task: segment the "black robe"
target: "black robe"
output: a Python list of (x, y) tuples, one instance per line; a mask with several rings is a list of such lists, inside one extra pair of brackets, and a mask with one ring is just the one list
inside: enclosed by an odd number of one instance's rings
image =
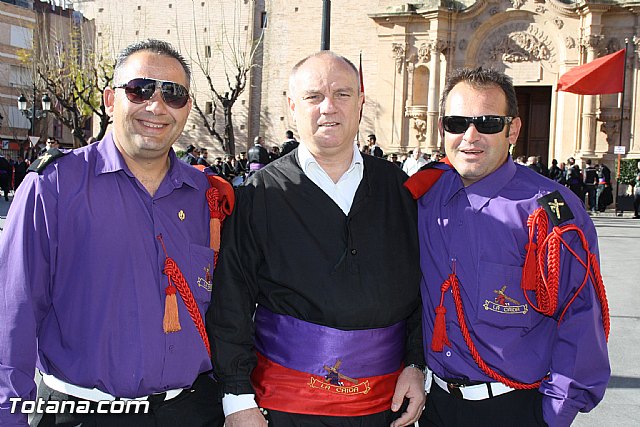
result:
[(364, 155), (364, 175), (355, 195), (349, 215), (345, 215), (338, 205), (306, 176), (299, 165), (295, 151), (257, 172), (236, 193), (236, 205), (233, 213), (224, 224), (220, 254), (213, 278), (212, 303), (206, 316), (208, 333), (212, 343), (215, 375), (223, 381), (225, 393), (237, 394), (254, 393), (249, 377), (257, 362), (253, 344), (253, 314), (257, 303), (276, 313), (288, 315), (310, 322), (345, 330), (368, 329), (390, 326), (404, 319), (408, 320), (405, 363), (424, 364), (421, 328), (420, 278), (416, 203), (402, 185), (407, 175), (388, 161)]

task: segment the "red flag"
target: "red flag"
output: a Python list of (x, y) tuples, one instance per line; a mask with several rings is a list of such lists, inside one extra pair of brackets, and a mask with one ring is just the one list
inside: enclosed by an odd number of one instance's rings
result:
[(626, 48), (612, 54), (604, 56), (588, 63), (574, 68), (561, 76), (558, 82), (557, 91), (562, 91), (585, 95), (608, 94), (623, 92), (623, 85)]

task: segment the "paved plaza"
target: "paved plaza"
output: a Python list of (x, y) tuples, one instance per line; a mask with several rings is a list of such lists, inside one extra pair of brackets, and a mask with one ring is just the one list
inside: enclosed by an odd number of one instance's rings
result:
[[(579, 414), (573, 426), (584, 427), (622, 427), (640, 425), (640, 220), (631, 219), (628, 211), (621, 217), (617, 217), (610, 213), (605, 213), (593, 218), (599, 235), (602, 271), (609, 299), (611, 318), (611, 328), (609, 348), (612, 370), (612, 376), (604, 400), (595, 410), (588, 414)], [(3, 226), (10, 205), (0, 197), (0, 230)]]

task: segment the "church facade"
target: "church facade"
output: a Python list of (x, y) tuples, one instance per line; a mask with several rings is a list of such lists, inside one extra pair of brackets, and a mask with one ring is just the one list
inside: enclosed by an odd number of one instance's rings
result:
[[(375, 133), (385, 153), (404, 153), (418, 146), (428, 154), (441, 146), (438, 128), (439, 100), (447, 73), (458, 67), (490, 67), (503, 71), (514, 79), (523, 127), (513, 155), (540, 155), (547, 164), (554, 158), (561, 162), (572, 156), (582, 162), (588, 158), (606, 163), (614, 170), (614, 146), (623, 146), (627, 157), (640, 159), (640, 2), (628, 0), (468, 0), (456, 1), (434, 0), (412, 3), (397, 1), (333, 0), (331, 4), (330, 49), (362, 65), (366, 101), (360, 131), (361, 142), (370, 133)], [(75, 5), (89, 18), (95, 18), (97, 36), (111, 34), (110, 46), (116, 50), (137, 39), (155, 37), (172, 42), (190, 57), (204, 47), (193, 41), (208, 31), (210, 39), (220, 38), (222, 28), (234, 28), (248, 40), (261, 43), (246, 89), (234, 106), (234, 128), (238, 139), (236, 151), (243, 151), (257, 134), (264, 136), (268, 146), (280, 144), (287, 129), (296, 130), (287, 110), (288, 72), (299, 59), (321, 48), (322, 2), (297, 0), (230, 0), (208, 1), (164, 0), (130, 0), (119, 2), (117, 8), (108, 0), (84, 0)], [(570, 69), (626, 47), (625, 95), (581, 95), (555, 91), (559, 77)], [(192, 113), (182, 144), (194, 143), (219, 152), (216, 142), (201, 125), (201, 119)], [(202, 105), (211, 99), (198, 67), (194, 66), (195, 95)], [(217, 85), (225, 81), (224, 74), (217, 70), (212, 74)]]

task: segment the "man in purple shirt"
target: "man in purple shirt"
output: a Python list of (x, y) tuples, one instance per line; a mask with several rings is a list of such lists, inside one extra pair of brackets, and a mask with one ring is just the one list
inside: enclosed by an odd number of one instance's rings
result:
[[(419, 200), (418, 222), (422, 271), (423, 329), (427, 363), (433, 375), (421, 426), (569, 426), (578, 412), (588, 412), (602, 399), (610, 374), (606, 340), (608, 332), (608, 313), (597, 265), (598, 248), (595, 229), (578, 198), (566, 188), (513, 161), (509, 154), (510, 146), (516, 143), (521, 124), (518, 117), (516, 96), (510, 78), (499, 72), (480, 69), (460, 69), (447, 80), (441, 104), (440, 127), (447, 156), (445, 162), (435, 163), (412, 177), (406, 185)], [(535, 210), (538, 218), (549, 220), (537, 229), (546, 232), (564, 230), (558, 251), (548, 256), (543, 240), (531, 245), (527, 220)], [(535, 251), (543, 254), (546, 266), (540, 273), (548, 280), (537, 279)], [(521, 282), (534, 285), (535, 292), (521, 288)], [(587, 270), (578, 259), (591, 264)], [(556, 279), (557, 289), (550, 285)]]
[[(214, 254), (209, 247), (209, 208), (204, 194), (209, 186), (204, 174), (178, 160), (171, 146), (182, 133), (192, 104), (188, 93), (190, 71), (182, 56), (167, 43), (156, 40), (145, 40), (123, 49), (116, 62), (113, 87), (104, 91), (105, 106), (113, 119), (113, 131), (101, 141), (65, 154), (53, 150), (42, 156), (15, 196), (0, 243), (0, 296), (0, 426), (27, 426), (27, 412), (36, 412), (31, 425), (164, 426), (222, 426), (224, 421), (216, 383), (208, 374), (212, 367), (202, 319), (210, 301)], [(36, 392), (35, 367), (44, 377)], [(67, 402), (64, 413), (52, 403)], [(143, 403), (130, 412), (128, 402)]]

